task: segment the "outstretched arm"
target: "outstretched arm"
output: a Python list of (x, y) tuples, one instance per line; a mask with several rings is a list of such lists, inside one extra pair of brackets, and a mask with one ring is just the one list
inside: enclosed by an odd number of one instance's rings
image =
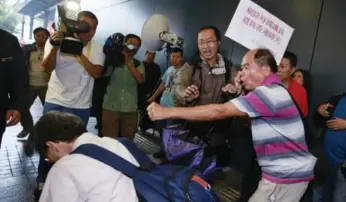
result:
[(222, 119), (230, 117), (243, 116), (247, 116), (247, 114), (238, 110), (234, 104), (229, 102), (222, 104), (214, 104), (192, 107), (187, 107), (167, 108), (159, 105), (155, 103), (151, 104), (148, 108), (148, 112), (149, 116), (152, 120), (175, 119), (183, 119), (188, 120), (205, 121)]

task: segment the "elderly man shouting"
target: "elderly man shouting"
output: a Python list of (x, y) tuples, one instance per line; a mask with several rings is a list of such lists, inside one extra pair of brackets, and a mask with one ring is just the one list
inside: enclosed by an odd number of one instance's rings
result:
[(154, 103), (148, 107), (149, 116), (154, 120), (171, 119), (180, 119), (204, 121), (222, 119), (229, 117), (246, 116), (251, 117), (251, 123), (254, 148), (257, 154), (258, 160), (262, 170), (262, 179), (259, 184), (258, 189), (250, 199), (250, 202), (262, 202), (266, 201), (285, 202), (295, 202), (300, 200), (308, 185), (309, 181), (313, 179), (313, 173), (316, 160), (308, 151), (305, 141), (305, 133), (303, 123), (297, 107), (288, 92), (284, 87), (276, 73), (277, 69), (276, 61), (270, 51), (265, 49), (250, 50), (244, 57), (242, 63), (242, 70), (240, 73), (238, 82), (241, 82), (243, 87), (248, 93), (223, 104), (215, 104), (186, 108), (166, 108)]

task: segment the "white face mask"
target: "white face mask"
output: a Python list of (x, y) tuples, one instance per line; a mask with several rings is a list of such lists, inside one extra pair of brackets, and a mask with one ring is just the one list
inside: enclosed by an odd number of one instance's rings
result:
[(130, 44), (126, 44), (126, 48), (131, 51), (136, 52), (137, 51), (137, 47), (134, 45)]

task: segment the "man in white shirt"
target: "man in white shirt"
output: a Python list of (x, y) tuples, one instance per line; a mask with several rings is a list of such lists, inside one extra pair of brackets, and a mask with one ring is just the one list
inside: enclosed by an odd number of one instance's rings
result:
[(138, 200), (132, 179), (102, 162), (80, 154), (74, 154), (68, 155), (75, 149), (84, 144), (94, 144), (110, 151), (139, 167), (139, 164), (129, 151), (118, 141), (109, 137), (100, 138), (93, 134), (86, 132), (85, 125), (81, 119), (69, 113), (53, 111), (42, 116), (35, 126), (35, 134), (32, 138), (39, 153), (44, 155), (50, 162), (56, 162), (53, 166), (48, 175), (42, 194), (40, 198), (40, 202), (82, 202), (86, 201), (93, 202), (137, 202)]
[(60, 41), (63, 35), (59, 32), (54, 33), (50, 41), (46, 42), (44, 57), (42, 64), (46, 71), (52, 74), (48, 85), (48, 89), (46, 97), (46, 103), (44, 107), (44, 113), (53, 110), (69, 112), (79, 117), (87, 124), (89, 117), (89, 110), (91, 106), (92, 92), (95, 78), (101, 77), (103, 70), (104, 61), (105, 57), (102, 46), (93, 41), (92, 40), (96, 32), (98, 21), (96, 16), (92, 13), (88, 11), (83, 11), (79, 13), (79, 20), (88, 23), (91, 28), (89, 32), (78, 34), (78, 36), (84, 45), (82, 56), (73, 56), (64, 54), (59, 51), (59, 46), (52, 46), (51, 41)]
[[(88, 23), (91, 28), (88, 33), (80, 33), (78, 36), (84, 46), (82, 56), (72, 56), (61, 53), (58, 46), (53, 46), (51, 41), (61, 41), (62, 37), (62, 34), (58, 32), (54, 33), (50, 41), (47, 41), (45, 48), (44, 58), (42, 65), (47, 73), (51, 73), (51, 77), (49, 83), (43, 112), (44, 114), (53, 110), (71, 113), (81, 118), (87, 126), (91, 104), (93, 87), (95, 78), (99, 78), (102, 74), (104, 61), (105, 56), (101, 45), (92, 40), (96, 32), (98, 21), (97, 17), (89, 11), (83, 11), (78, 14), (79, 20)], [(47, 163), (41, 155), (38, 169), (38, 178), (37, 176), (38, 185), (34, 193), (34, 197), (37, 201), (41, 192), (47, 175), (52, 164)]]

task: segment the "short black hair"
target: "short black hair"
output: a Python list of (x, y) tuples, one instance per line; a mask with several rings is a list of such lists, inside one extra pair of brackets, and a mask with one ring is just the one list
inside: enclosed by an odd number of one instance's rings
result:
[(36, 33), (41, 32), (41, 31), (44, 32), (49, 36), (50, 36), (50, 34), (48, 30), (42, 27), (38, 27), (34, 29), (33, 34), (36, 35)]
[(285, 58), (289, 60), (291, 65), (291, 67), (297, 67), (297, 64), (298, 60), (296, 54), (292, 53), (294, 52), (286, 51), (284, 54), (283, 58)]
[(90, 11), (82, 11), (78, 13), (78, 19), (80, 19), (82, 17), (87, 17), (92, 19), (96, 21), (96, 25), (98, 25), (98, 19), (95, 14)]
[(278, 69), (276, 61), (273, 55), (270, 50), (266, 49), (258, 49), (255, 54), (254, 57), (255, 62), (259, 65), (266, 65), (270, 67), (272, 73), (276, 73)]
[(139, 40), (140, 44), (140, 47), (142, 42), (141, 39), (138, 35), (134, 34), (129, 34), (125, 36), (125, 42), (126, 42), (131, 38), (135, 38)]
[(86, 127), (83, 121), (78, 117), (72, 114), (56, 111), (52, 111), (43, 115), (35, 125), (32, 133), (30, 134), (32, 143), (37, 151), (42, 155), (44, 155), (47, 149), (46, 142), (50, 141), (55, 142), (60, 141), (67, 142), (71, 142), (84, 133), (87, 132)]
[(209, 26), (205, 26), (201, 27), (198, 33), (198, 34), (203, 31), (205, 30), (209, 30), (209, 29), (214, 31), (217, 41), (220, 41), (221, 39), (221, 34), (218, 28), (214, 26), (208, 25)]
[(173, 47), (171, 50), (171, 53), (180, 53), (181, 55), (182, 57), (183, 55), (183, 50), (181, 48), (177, 47)]

